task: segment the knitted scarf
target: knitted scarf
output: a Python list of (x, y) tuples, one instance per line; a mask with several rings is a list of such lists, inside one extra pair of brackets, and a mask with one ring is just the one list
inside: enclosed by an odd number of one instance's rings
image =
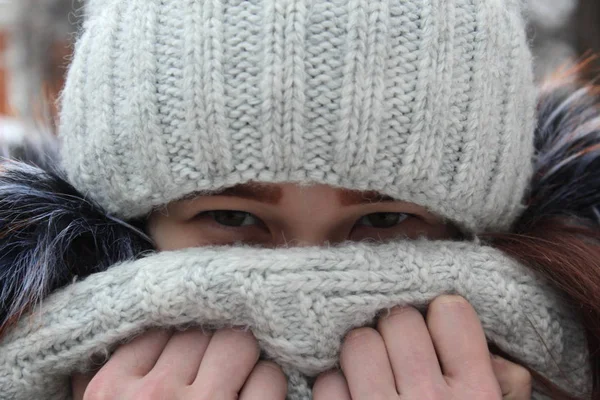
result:
[[(90, 368), (95, 354), (107, 356), (122, 342), (152, 327), (188, 327), (194, 325), (210, 328), (229, 326), (248, 326), (259, 341), (265, 357), (279, 363), (289, 377), (289, 400), (309, 400), (311, 378), (336, 365), (342, 339), (351, 328), (372, 324), (379, 312), (397, 305), (413, 305), (423, 310), (434, 297), (444, 293), (455, 293), (464, 296), (475, 308), (490, 342), (574, 394), (590, 389), (590, 381), (585, 336), (574, 314), (548, 284), (529, 270), (498, 251), (475, 242), (450, 242), (418, 240), (378, 244), (345, 244), (339, 247), (302, 249), (204, 248), (152, 254), (138, 260), (122, 263), (61, 289), (46, 299), (41, 307), (22, 320), (0, 340), (0, 391), (2, 399), (21, 400), (66, 400), (71, 398), (69, 378), (72, 373)], [(539, 391), (533, 398), (543, 398)]]

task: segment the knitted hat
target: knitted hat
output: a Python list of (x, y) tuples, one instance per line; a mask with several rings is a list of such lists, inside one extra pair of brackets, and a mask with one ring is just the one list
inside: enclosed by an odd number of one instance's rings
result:
[(73, 185), (114, 214), (127, 218), (143, 216), (157, 206), (196, 192), (208, 192), (250, 181), (273, 182), (319, 183), (359, 190), (374, 190), (398, 199), (416, 203), (473, 231), (507, 228), (517, 217), (531, 170), (535, 92), (520, 0), (262, 0), (240, 1), (199, 0), (91, 0), (82, 36), (78, 42), (62, 100), (61, 128), (64, 166)]

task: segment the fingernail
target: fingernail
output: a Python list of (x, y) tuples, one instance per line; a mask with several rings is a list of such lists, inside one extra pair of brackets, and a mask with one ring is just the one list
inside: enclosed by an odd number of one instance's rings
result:
[(326, 371), (321, 374), (323, 377), (328, 376), (334, 375), (338, 375), (342, 374), (341, 370), (339, 368), (335, 368)]
[(279, 372), (281, 369), (278, 364), (274, 363), (276, 362), (265, 360), (263, 360), (258, 363), (258, 364), (262, 367)]
[(384, 316), (384, 318), (388, 318), (392, 316), (399, 315), (405, 313), (411, 307), (407, 306), (397, 306), (387, 310), (387, 312)]
[(457, 304), (464, 305), (468, 304), (467, 300), (460, 296), (456, 295), (442, 295), (435, 299), (434, 301), (439, 304), (446, 305), (453, 305)]
[(246, 332), (250, 331), (250, 327), (248, 326), (244, 326), (236, 325), (231, 327), (231, 330), (238, 332)]
[(346, 342), (350, 341), (354, 341), (358, 339), (362, 340), (366, 335), (367, 337), (373, 335), (374, 330), (373, 328), (361, 327), (363, 328), (359, 328), (353, 329), (353, 330), (346, 334), (345, 339)]

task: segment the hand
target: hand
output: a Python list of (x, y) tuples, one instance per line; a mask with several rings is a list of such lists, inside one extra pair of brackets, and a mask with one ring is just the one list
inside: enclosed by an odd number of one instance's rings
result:
[(196, 329), (181, 332), (151, 331), (120, 347), (103, 367), (94, 375), (75, 375), (72, 380), (73, 400), (153, 400), (157, 399), (184, 400), (210, 399), (229, 400), (239, 399), (244, 400), (284, 400), (287, 392), (287, 381), (281, 369), (274, 363), (259, 361), (259, 347), (252, 333), (227, 329), (208, 335)]
[(377, 329), (367, 328), (356, 329), (348, 334), (342, 347), (340, 359), (342, 372), (328, 372), (318, 377), (313, 389), (314, 400), (344, 400), (399, 399), (408, 400), (433, 399), (441, 400), (454, 399), (491, 400), (496, 399), (527, 400), (531, 398), (531, 376), (526, 369), (503, 359), (492, 357), (489, 352), (485, 336), (478, 318), (472, 306), (463, 298), (455, 296), (443, 296), (431, 302), (426, 321), (415, 308), (394, 308), (390, 314), (379, 321)]

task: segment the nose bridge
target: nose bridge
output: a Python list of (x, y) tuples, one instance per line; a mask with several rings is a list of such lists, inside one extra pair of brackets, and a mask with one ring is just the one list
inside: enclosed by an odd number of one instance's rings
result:
[(282, 245), (298, 247), (321, 246), (325, 244), (331, 244), (338, 243), (347, 239), (350, 232), (349, 228), (339, 220), (340, 216), (339, 210), (340, 204), (336, 191), (329, 187), (322, 185), (316, 185), (305, 187), (298, 187), (294, 186), (288, 187), (282, 203), (285, 210), (284, 215), (284, 222), (281, 226), (280, 240)]
[(349, 238), (351, 228), (337, 222), (334, 219), (325, 217), (326, 212), (321, 211), (302, 216), (301, 214), (297, 220), (291, 222), (281, 229), (281, 244), (288, 246), (299, 247), (321, 246), (329, 244), (334, 244), (342, 242)]

